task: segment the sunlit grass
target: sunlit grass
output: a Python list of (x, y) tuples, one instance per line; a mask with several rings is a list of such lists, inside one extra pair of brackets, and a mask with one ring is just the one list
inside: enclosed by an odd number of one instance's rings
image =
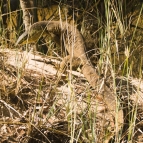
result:
[[(113, 131), (110, 131), (109, 126), (105, 129), (104, 125), (96, 124), (99, 122), (97, 116), (97, 110), (98, 104), (95, 106), (90, 105), (94, 99), (93, 96), (96, 96), (91, 92), (93, 92), (87, 82), (85, 82), (85, 89), (83, 92), (84, 96), (86, 96), (85, 101), (80, 101), (80, 107), (78, 101), (82, 95), (78, 95), (76, 91), (76, 86), (74, 77), (70, 72), (67, 76), (67, 83), (63, 86), (67, 87), (69, 92), (66, 101), (64, 102), (65, 106), (63, 104), (64, 109), (60, 108), (66, 111), (65, 115), (65, 119), (68, 123), (68, 136), (70, 136), (70, 143), (77, 142), (98, 142), (108, 142), (111, 137), (112, 142), (120, 143), (122, 139), (123, 140), (127, 139), (127, 142), (132, 142), (135, 131), (137, 111), (137, 101), (131, 110), (130, 99), (130, 91), (125, 91), (127, 92), (128, 104), (122, 105), (123, 102), (120, 96), (122, 91), (121, 89), (119, 93), (115, 90), (117, 89), (116, 80), (117, 76), (121, 76), (126, 78), (127, 82), (126, 89), (129, 90), (129, 79), (134, 75), (137, 77), (142, 78), (142, 56), (139, 57), (138, 70), (137, 68), (135, 72), (134, 63), (138, 63), (133, 59), (137, 56), (133, 54), (137, 47), (137, 43), (134, 42), (134, 38), (136, 38), (136, 32), (141, 15), (142, 11), (142, 7), (141, 7), (134, 30), (129, 42), (126, 32), (130, 30), (129, 26), (128, 21), (125, 17), (124, 12), (125, 11), (122, 7), (122, 2), (118, 0), (115, 2), (107, 0), (104, 5), (105, 11), (105, 16), (101, 17), (101, 13), (97, 9), (97, 2), (92, 1), (92, 5), (89, 4), (90, 7), (88, 9), (81, 1), (80, 9), (76, 8), (72, 13), (72, 18), (71, 23), (78, 27), (81, 32), (84, 36), (87, 36), (85, 40), (90, 40), (89, 36), (96, 36), (93, 39), (97, 36), (97, 43), (94, 40), (94, 44), (93, 50), (97, 46), (100, 52), (100, 58), (95, 67), (97, 67), (99, 75), (104, 75), (104, 80), (111, 78), (111, 85), (113, 91), (116, 96), (116, 111), (118, 114), (119, 108), (126, 108), (129, 112), (126, 117), (128, 122), (128, 126), (124, 129), (118, 130), (118, 116), (115, 117), (115, 127)], [(43, 116), (43, 112), (46, 101), (42, 102), (42, 108), (41, 105), (41, 100), (43, 100), (43, 78), (41, 78), (41, 82), (39, 82), (39, 86), (35, 96), (35, 103), (38, 103), (32, 108), (33, 112), (29, 118), (29, 122), (32, 123), (39, 117), (37, 124), (39, 126), (46, 123), (46, 121), (56, 115), (59, 110), (57, 108), (58, 100), (60, 99), (54, 98), (52, 102), (52, 106), (50, 107), (49, 112), (46, 116), (46, 119), (42, 120)], [(8, 41), (14, 44), (14, 42), (21, 31), (16, 31), (17, 29), (12, 25), (13, 21), (13, 15), (9, 13), (9, 21), (10, 25), (9, 30), (4, 26), (1, 18), (0, 22), (1, 30), (1, 48), (7, 47)], [(23, 60), (23, 64), (17, 72), (17, 82), (16, 93), (18, 93), (20, 88), (22, 78), (24, 77), (25, 71), (25, 64), (26, 60)], [(64, 50), (60, 47), (57, 48), (51, 41), (47, 44), (49, 48), (48, 55), (59, 55), (61, 59), (63, 58), (60, 50)], [(64, 20), (63, 19), (63, 12), (59, 5), (56, 8), (56, 18), (58, 17), (61, 22), (63, 21), (68, 21), (68, 16), (66, 12), (64, 14)], [(91, 25), (87, 27), (88, 20), (94, 21), (97, 21), (96, 29), (93, 28), (94, 31), (90, 31)], [(58, 94), (56, 90), (52, 88), (52, 97), (55, 96), (64, 96), (64, 93)], [(13, 33), (13, 39), (6, 36), (8, 30), (14, 32)], [(72, 61), (69, 67), (66, 67), (72, 72)], [(81, 105), (86, 103), (86, 108)], [(36, 108), (39, 101), (39, 109)], [(55, 19), (52, 16), (48, 19)], [(123, 139), (126, 133), (127, 138)], [(31, 130), (31, 126), (29, 125), (29, 130)], [(26, 48), (28, 50), (28, 43)], [(121, 134), (125, 132), (124, 136)], [(123, 45), (120, 43), (124, 42)], [(87, 15), (91, 15), (88, 17)], [(94, 45), (95, 43), (98, 45)]]

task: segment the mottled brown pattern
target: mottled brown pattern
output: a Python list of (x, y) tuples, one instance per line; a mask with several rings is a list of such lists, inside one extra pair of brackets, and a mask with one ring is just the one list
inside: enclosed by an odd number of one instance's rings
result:
[(107, 105), (108, 108), (111, 113), (114, 117), (114, 118), (118, 117), (119, 120), (118, 121), (119, 130), (123, 123), (123, 111), (121, 110), (118, 112), (116, 112), (116, 107), (117, 109), (116, 102), (116, 97), (114, 93), (105, 85), (103, 83), (103, 87), (102, 85), (99, 81), (99, 76), (96, 71), (96, 70), (91, 64), (91, 63), (86, 54), (85, 47), (86, 49), (82, 36), (77, 28), (65, 22), (55, 21), (41, 21), (43, 22), (38, 22), (32, 25), (29, 31), (26, 32), (21, 35), (17, 41), (16, 44), (20, 44), (31, 43), (37, 41), (40, 37), (44, 35), (48, 35), (51, 36), (54, 41), (59, 44), (60, 43), (65, 43), (63, 44), (67, 51), (68, 51), (69, 55), (68, 57), (65, 57), (61, 65), (61, 70), (62, 70), (65, 64), (65, 62), (68, 58), (72, 63), (71, 59), (76, 58), (81, 60), (82, 70), (83, 73), (86, 78), (92, 87), (98, 92), (100, 91), (100, 93), (103, 97), (103, 99)]

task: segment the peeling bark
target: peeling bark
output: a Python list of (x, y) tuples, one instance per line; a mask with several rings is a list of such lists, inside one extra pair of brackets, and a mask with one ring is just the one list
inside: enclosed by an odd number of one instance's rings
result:
[(34, 23), (35, 21), (36, 23), (37, 17), (36, 19), (35, 8), (35, 0), (20, 0), (20, 4), (23, 11), (23, 21), (25, 26), (25, 30), (28, 30), (30, 25)]

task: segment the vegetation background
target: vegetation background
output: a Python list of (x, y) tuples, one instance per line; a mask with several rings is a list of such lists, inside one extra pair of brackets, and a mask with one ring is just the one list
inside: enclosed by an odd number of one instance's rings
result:
[[(66, 93), (61, 90), (51, 90), (51, 86), (54, 84), (55, 78), (54, 76), (41, 75), (41, 73), (34, 74), (36, 71), (28, 71), (22, 66), (22, 68), (18, 68), (7, 63), (8, 55), (13, 56), (5, 51), (9, 49), (11, 53), (26, 50), (26, 46), (15, 48), (15, 43), (17, 39), (25, 30), (22, 17), (23, 12), (21, 11), (19, 0), (13, 0), (9, 1), (1, 0), (0, 33), (0, 50), (1, 57), (0, 62), (1, 68), (0, 70), (1, 74), (0, 78), (2, 83), (0, 87), (0, 105), (1, 103), (0, 114), (1, 142), (26, 142), (30, 143), (35, 142), (50, 142), (54, 143), (79, 142), (84, 143), (97, 142), (122, 142), (120, 143), (129, 142), (143, 142), (142, 131), (142, 102), (138, 105), (137, 99), (132, 99), (130, 98), (133, 93), (130, 90), (137, 90), (134, 92), (138, 95), (139, 87), (136, 83), (136, 89), (134, 89), (134, 86), (129, 84), (129, 80), (133, 77), (139, 79), (139, 84), (142, 78), (142, 47), (143, 35), (142, 37), (143, 22), (142, 18), (143, 14), (142, 9), (142, 0), (62, 0), (58, 1), (54, 0), (33, 0), (36, 7), (29, 8), (34, 10), (35, 18), (31, 17), (31, 22), (47, 20), (56, 20), (67, 21), (72, 24), (75, 24), (83, 36), (87, 49), (87, 53), (94, 67), (96, 67), (100, 75), (109, 82), (110, 86), (114, 87), (113, 90), (119, 89), (119, 98), (121, 98), (120, 103), (124, 110), (124, 124), (121, 130), (117, 132), (115, 123), (113, 126), (108, 112), (104, 114), (103, 108), (99, 115), (98, 113), (100, 109), (96, 106), (102, 102), (101, 99), (95, 99), (95, 94), (82, 77), (77, 77), (73, 79), (72, 86), (70, 86), (70, 92)], [(46, 38), (40, 39), (36, 47), (38, 51), (43, 53), (44, 58), (49, 56), (58, 58), (61, 53), (60, 47), (56, 47), (52, 40), (47, 37)], [(121, 77), (127, 82), (123, 85), (118, 84), (118, 87), (114, 82), (117, 77)], [(67, 84), (68, 80), (63, 79), (62, 84), (69, 88)], [(18, 57), (15, 54), (15, 59)]]

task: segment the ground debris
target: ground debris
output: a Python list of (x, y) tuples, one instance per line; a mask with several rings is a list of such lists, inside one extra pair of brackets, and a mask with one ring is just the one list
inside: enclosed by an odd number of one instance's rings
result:
[[(34, 55), (30, 53), (27, 54), (25, 62), (22, 64), (22, 57), (20, 62), (14, 56), (23, 55), (25, 52), (12, 51), (8, 50), (5, 53), (5, 62), (1, 61), (0, 65), (3, 65), (0, 71), (0, 78), (1, 82), (0, 89), (0, 139), (2, 143), (7, 142), (17, 142), (26, 143), (38, 142), (67, 143), (73, 138), (74, 143), (75, 141), (86, 143), (94, 140), (96, 142), (108, 142), (112, 139), (113, 141), (117, 138), (113, 136), (117, 130), (116, 127), (116, 123), (114, 117), (105, 104), (102, 96), (90, 87), (82, 75), (78, 71), (70, 83), (66, 78), (60, 83), (55, 85), (57, 69), (50, 63), (45, 64), (42, 56), (36, 54), (35, 58), (42, 60), (33, 60)], [(136, 114), (138, 118), (135, 120), (137, 133), (133, 137), (135, 141), (141, 141), (140, 133), (142, 132), (142, 108), (143, 104), (142, 99), (142, 91), (137, 89), (139, 83), (141, 90), (142, 87), (138, 80), (129, 80), (133, 82), (128, 85), (128, 79), (118, 78), (116, 80), (117, 94), (120, 101), (120, 106), (124, 111), (124, 119), (126, 124), (123, 127), (123, 133), (127, 132), (129, 127), (128, 124), (129, 117), (126, 112), (134, 112), (133, 108), (138, 106)], [(112, 89), (112, 83), (109, 79), (108, 86)], [(126, 140), (125, 135), (123, 135), (120, 140)], [(73, 73), (68, 71), (67, 73), (71, 74)], [(51, 67), (54, 69), (52, 73)], [(130, 95), (130, 98), (126, 95)], [(73, 130), (75, 134), (72, 134)]]

